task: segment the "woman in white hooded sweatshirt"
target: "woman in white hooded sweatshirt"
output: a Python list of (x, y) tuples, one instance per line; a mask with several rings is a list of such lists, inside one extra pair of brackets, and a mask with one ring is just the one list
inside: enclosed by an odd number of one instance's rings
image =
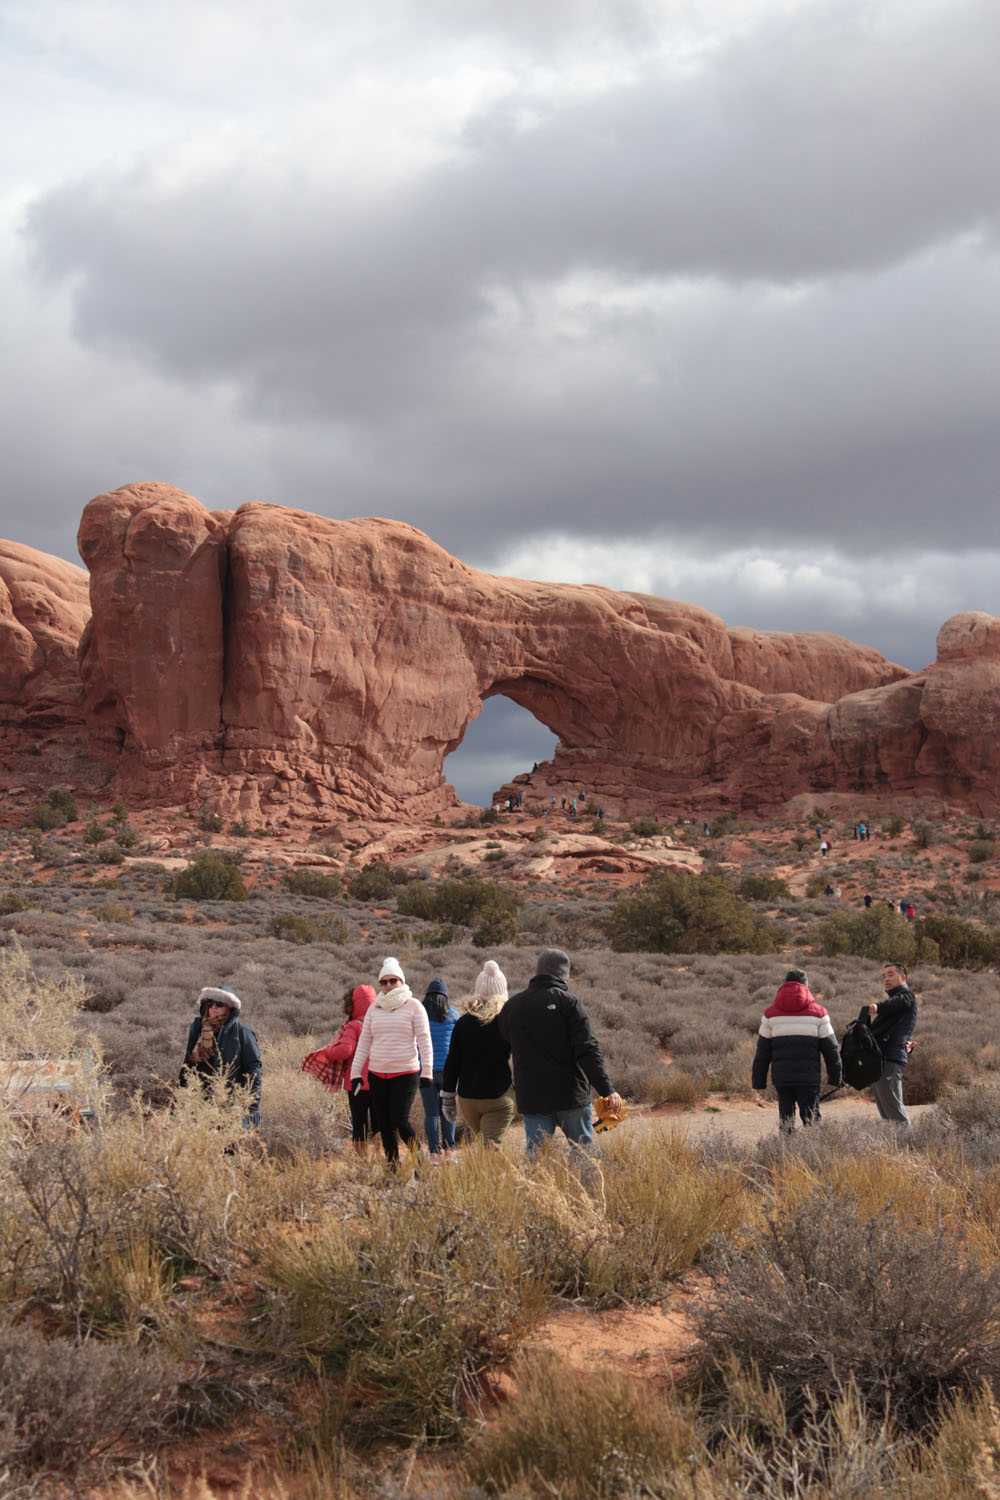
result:
[(418, 1086), (428, 1088), (432, 1085), (433, 1053), (427, 1014), (422, 1004), (413, 997), (397, 959), (388, 956), (383, 962), (379, 976), (379, 995), (366, 1013), (351, 1068), (351, 1088), (359, 1087), (366, 1062), (372, 1106), (387, 1160), (392, 1163), (398, 1162), (400, 1138), (408, 1146), (415, 1144), (416, 1134), (408, 1120)]

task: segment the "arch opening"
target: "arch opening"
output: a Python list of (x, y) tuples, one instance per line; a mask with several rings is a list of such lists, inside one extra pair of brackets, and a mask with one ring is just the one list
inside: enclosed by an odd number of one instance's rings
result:
[(558, 741), (557, 736), (527, 710), (505, 695), (493, 694), (484, 700), (482, 711), (467, 725), (461, 744), (445, 758), (443, 769), (445, 776), (463, 801), (485, 807), (490, 805), (494, 792), (518, 774), (531, 771), (533, 764), (552, 759)]

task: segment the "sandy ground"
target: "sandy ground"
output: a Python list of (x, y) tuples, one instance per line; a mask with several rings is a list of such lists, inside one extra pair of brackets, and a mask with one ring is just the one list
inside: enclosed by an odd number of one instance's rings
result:
[[(635, 1110), (621, 1128), (649, 1128), (655, 1125), (666, 1126), (697, 1140), (724, 1134), (742, 1143), (751, 1143), (777, 1131), (777, 1105), (773, 1102), (759, 1103), (755, 1100), (737, 1101), (724, 1100), (717, 1102), (710, 1099), (706, 1105), (696, 1109), (678, 1109), (673, 1106), (661, 1106), (645, 1111)], [(849, 1121), (879, 1127), (881, 1123), (875, 1105), (867, 1100), (851, 1094), (840, 1094), (821, 1105), (821, 1114), (824, 1121)], [(915, 1105), (907, 1107), (913, 1121), (934, 1109), (935, 1105)]]

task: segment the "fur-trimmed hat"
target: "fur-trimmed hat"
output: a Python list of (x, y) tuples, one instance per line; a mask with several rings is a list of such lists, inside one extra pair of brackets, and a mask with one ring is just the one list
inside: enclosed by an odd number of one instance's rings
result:
[(198, 1010), (203, 1013), (207, 1005), (212, 1002), (220, 1002), (228, 1006), (233, 1014), (238, 1014), (241, 1010), (241, 1000), (229, 986), (210, 986), (202, 989), (198, 997)]

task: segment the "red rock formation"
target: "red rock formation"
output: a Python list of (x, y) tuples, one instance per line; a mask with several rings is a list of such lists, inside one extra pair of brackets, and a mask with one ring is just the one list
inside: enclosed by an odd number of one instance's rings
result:
[[(943, 796), (984, 812), (997, 808), (1000, 621), (981, 615), (955, 617), (941, 631), (938, 663), (917, 676), (837, 636), (736, 631), (697, 606), (594, 587), (559, 586), (495, 577), (468, 568), (409, 526), (384, 520), (337, 521), (258, 502), (215, 514), (170, 486), (140, 483), (97, 498), (83, 512), (79, 547), (91, 573), (93, 617), (80, 643), (80, 677), (90, 737), (114, 777), (114, 791), (132, 805), (210, 802), (222, 812), (271, 821), (346, 817), (410, 821), (455, 803), (441, 767), (487, 696), (503, 693), (529, 710), (559, 736), (557, 755), (535, 777), (534, 796), (582, 785), (613, 813), (737, 806), (766, 810), (801, 792), (834, 790)], [(68, 726), (76, 709), (68, 627), (48, 669), (38, 619), (32, 634), (11, 604), (4, 662), (8, 725), (49, 703)]]
[(86, 754), (87, 733), (82, 709), (77, 659), (78, 643), (90, 614), (87, 574), (83, 569), (16, 543), (0, 541), (0, 761), (3, 767), (6, 798), (25, 793), (36, 800), (57, 785), (72, 784), (94, 791), (107, 779), (107, 773)]

